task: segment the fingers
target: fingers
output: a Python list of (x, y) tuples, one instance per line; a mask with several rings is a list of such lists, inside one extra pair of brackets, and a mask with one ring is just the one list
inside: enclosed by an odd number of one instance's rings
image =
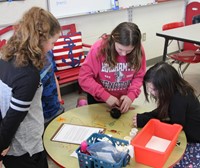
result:
[(137, 114), (133, 116), (133, 124), (136, 128), (137, 127)]
[(120, 106), (120, 101), (117, 99), (116, 98), (115, 105), (118, 109)]
[(121, 103), (120, 108), (121, 112), (123, 113), (128, 112), (128, 111), (130, 107), (132, 102), (130, 98), (127, 96), (123, 95), (122, 97), (121, 95), (120, 101), (120, 105)]
[(118, 108), (121, 112), (122, 113), (124, 113), (128, 112), (129, 109), (132, 103), (132, 101), (129, 97), (125, 95), (121, 96), (120, 100), (115, 97), (111, 95), (106, 102), (110, 107), (114, 108)]
[(120, 99), (120, 109), (122, 113), (124, 113), (128, 111), (127, 106), (125, 99), (125, 96), (122, 96)]
[(115, 97), (111, 95), (106, 102), (109, 106), (113, 108), (114, 107), (119, 107), (120, 105), (120, 101)]
[(125, 102), (123, 102), (120, 107), (121, 113), (123, 113), (128, 112), (129, 108), (129, 104), (128, 106)]
[(2, 151), (1, 155), (5, 156), (8, 152), (10, 147), (8, 147), (8, 148)]

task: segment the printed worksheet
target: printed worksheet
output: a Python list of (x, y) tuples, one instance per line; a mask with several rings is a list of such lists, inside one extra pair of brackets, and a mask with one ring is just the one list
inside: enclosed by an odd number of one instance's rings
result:
[(60, 127), (52, 138), (52, 141), (64, 142), (66, 143), (81, 144), (81, 142), (85, 140), (91, 135), (94, 133), (99, 133), (104, 131), (104, 129), (102, 128), (93, 127), (77, 125), (69, 124), (64, 123), (64, 124), (60, 125), (62, 126)]

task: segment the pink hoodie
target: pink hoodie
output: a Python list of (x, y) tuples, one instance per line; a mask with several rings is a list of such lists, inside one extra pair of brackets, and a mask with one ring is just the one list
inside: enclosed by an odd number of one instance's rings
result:
[(144, 50), (142, 47), (142, 62), (140, 70), (136, 73), (133, 69), (128, 68), (128, 64), (126, 61), (127, 56), (118, 56), (117, 59), (117, 65), (112, 69), (107, 65), (109, 64), (104, 63), (105, 57), (96, 58), (97, 53), (101, 44), (102, 40), (98, 40), (91, 48), (80, 70), (79, 75), (79, 79), (78, 77), (79, 84), (84, 91), (92, 95), (97, 101), (101, 101), (106, 102), (108, 98), (112, 95), (118, 98), (119, 99), (122, 95), (126, 95), (133, 101), (135, 100), (134, 99), (138, 97), (141, 92), (140, 88), (141, 88), (143, 80), (143, 77), (146, 71), (146, 62)]

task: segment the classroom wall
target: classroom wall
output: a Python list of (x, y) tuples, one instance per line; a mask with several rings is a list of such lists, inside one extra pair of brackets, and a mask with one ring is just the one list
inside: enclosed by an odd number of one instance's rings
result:
[(23, 13), (29, 9), (34, 6), (38, 6), (43, 8), (46, 9), (47, 9), (47, 0), (30, 0), (18, 1), (14, 1), (10, 0), (12, 1), (4, 2), (6, 1), (0, 2), (0, 26), (2, 26), (15, 23), (16, 21), (22, 17)]
[[(116, 11), (106, 12), (95, 14), (71, 17), (59, 19), (59, 21), (62, 25), (74, 23), (76, 24), (77, 30), (82, 32), (83, 40), (84, 43), (92, 44), (104, 33), (110, 33), (115, 26), (121, 22), (128, 21), (132, 21), (138, 25), (142, 33), (146, 33), (146, 40), (142, 42), (146, 52), (147, 60), (152, 59), (156, 57), (160, 57), (162, 55), (164, 44), (164, 39), (156, 36), (156, 31), (161, 31), (162, 25), (168, 22), (177, 21), (181, 21), (184, 17), (184, 10), (185, 0), (171, 0), (173, 1), (163, 2), (158, 4), (139, 7), (136, 7), (132, 9), (127, 9)], [(47, 10), (47, 3), (44, 3), (44, 1), (36, 0), (32, 1), (33, 0), (27, 0), (23, 2), (26, 2), (27, 4), (32, 3), (33, 6), (35, 1), (38, 7), (41, 1), (41, 7)], [(177, 50), (177, 46), (176, 48), (174, 44), (169, 51), (172, 52)], [(2, 18), (6, 19), (3, 15), (1, 12)], [(1, 9), (1, 2), (0, 7)], [(1, 28), (1, 22), (0, 25)]]
[[(95, 42), (103, 33), (110, 33), (115, 26), (124, 21), (128, 21), (131, 16), (131, 20), (138, 25), (142, 33), (146, 33), (146, 41), (142, 42), (146, 52), (147, 59), (152, 59), (161, 56), (163, 52), (164, 44), (164, 39), (156, 36), (156, 32), (161, 30), (163, 24), (174, 21), (182, 21), (184, 17), (184, 8), (185, 2), (182, 0), (172, 0), (174, 1), (164, 2), (159, 4), (133, 8), (131, 12), (127, 12), (130, 10), (125, 10), (115, 11), (89, 15), (73, 17), (68, 18), (60, 19), (59, 20), (62, 25), (71, 23), (75, 23), (77, 27), (77, 30), (82, 32), (83, 42), (91, 44)], [(175, 43), (169, 50), (170, 53), (177, 50)], [(132, 12), (132, 18), (131, 14)]]
[[(156, 32), (162, 31), (162, 25), (171, 22), (178, 21), (182, 21), (184, 18), (184, 2), (182, 1), (175, 1), (171, 2), (161, 3), (160, 4), (153, 6), (138, 8), (137, 8), (133, 14), (133, 21), (137, 23), (140, 27), (141, 31), (146, 33), (146, 41), (143, 42), (147, 57), (147, 59), (149, 59), (160, 56), (163, 54), (164, 42), (164, 38), (163, 38), (156, 36)], [(168, 52), (173, 52), (178, 50), (177, 45), (177, 43), (173, 43), (172, 46), (169, 47)]]

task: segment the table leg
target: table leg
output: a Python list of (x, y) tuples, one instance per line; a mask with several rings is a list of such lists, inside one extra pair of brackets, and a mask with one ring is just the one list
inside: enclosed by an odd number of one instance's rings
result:
[(167, 38), (165, 38), (165, 41), (163, 55), (163, 61), (167, 60), (166, 59), (167, 51), (169, 39)]

